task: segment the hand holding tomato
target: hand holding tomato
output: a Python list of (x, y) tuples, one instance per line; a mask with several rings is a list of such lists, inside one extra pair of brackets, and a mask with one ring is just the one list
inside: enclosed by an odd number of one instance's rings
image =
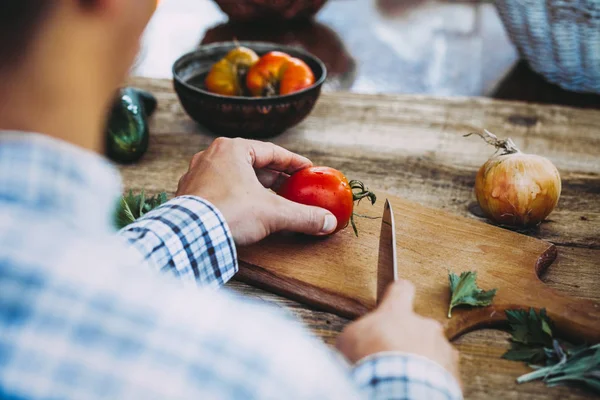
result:
[(354, 180), (350, 181), (339, 171), (328, 167), (310, 167), (299, 171), (288, 178), (276, 192), (289, 200), (303, 204), (320, 207), (328, 210), (335, 215), (337, 222), (336, 232), (346, 227), (350, 221), (356, 235), (357, 229), (354, 223), (353, 216), (354, 201), (359, 201), (367, 196), (373, 205), (376, 200), (375, 194), (367, 190), (362, 182)]
[(271, 188), (275, 189), (293, 173), (313, 166), (309, 160), (273, 144), (253, 140), (218, 138), (206, 150), (195, 155), (191, 160), (188, 172), (180, 179), (176, 196), (189, 195), (199, 196), (215, 205), (223, 215), (237, 245), (248, 245), (259, 241), (270, 234), (279, 231), (290, 231), (316, 235), (324, 235), (332, 233), (336, 228), (336, 217), (326, 209), (292, 202), (266, 189)]

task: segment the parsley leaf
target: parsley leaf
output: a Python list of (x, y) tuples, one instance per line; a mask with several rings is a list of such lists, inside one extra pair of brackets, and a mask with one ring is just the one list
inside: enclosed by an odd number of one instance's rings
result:
[(531, 363), (539, 363), (545, 360), (547, 356), (545, 347), (526, 345), (521, 343), (513, 342), (511, 345), (511, 349), (506, 352), (502, 357), (502, 358), (513, 361), (519, 361)]
[(548, 317), (545, 309), (540, 309), (539, 316), (532, 307), (529, 311), (519, 309), (506, 311), (507, 320), (511, 328), (512, 337), (511, 349), (506, 352), (502, 357), (509, 360), (518, 361), (522, 361), (530, 363), (538, 363), (547, 359), (549, 354), (553, 353), (553, 337), (552, 322)]
[(165, 191), (153, 197), (146, 197), (143, 190), (140, 194), (134, 196), (132, 191), (130, 190), (126, 196), (122, 196), (119, 202), (115, 215), (115, 224), (118, 230), (132, 223), (136, 220), (164, 203), (168, 200)]
[(546, 313), (546, 309), (541, 309), (539, 315), (532, 308), (528, 311), (522, 310), (507, 310), (506, 315), (512, 331), (512, 341), (519, 344), (542, 347), (552, 347), (552, 341), (553, 335), (552, 328), (552, 324)]
[(451, 309), (459, 305), (482, 306), (487, 306), (491, 304), (496, 293), (496, 289), (485, 291), (477, 287), (476, 281), (477, 273), (473, 271), (469, 271), (461, 273), (460, 277), (453, 273), (449, 273), (449, 277), (451, 296), (448, 312), (448, 318), (451, 318)]

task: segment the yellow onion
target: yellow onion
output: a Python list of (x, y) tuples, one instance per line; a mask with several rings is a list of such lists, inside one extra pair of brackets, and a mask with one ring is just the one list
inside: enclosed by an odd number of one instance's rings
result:
[(524, 153), (519, 150), (511, 139), (501, 140), (485, 129), (484, 133), (476, 133), (488, 143), (496, 147), (501, 152), (493, 156), (480, 168), (476, 177), (475, 192), (479, 205), (486, 217), (499, 224), (508, 226), (525, 228), (537, 225), (545, 219), (557, 205), (561, 191), (561, 179), (558, 171), (552, 162), (542, 156)]

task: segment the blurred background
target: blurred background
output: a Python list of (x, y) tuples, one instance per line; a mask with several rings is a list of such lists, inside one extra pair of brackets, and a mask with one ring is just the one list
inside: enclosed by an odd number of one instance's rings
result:
[[(323, 90), (341, 90), (365, 93), (399, 93), (447, 96), (479, 96), (600, 109), (600, 96), (587, 88), (576, 88), (580, 93), (551, 83), (530, 68), (531, 63), (521, 60), (514, 42), (519, 32), (508, 35), (506, 18), (515, 17), (510, 8), (502, 21), (497, 7), (492, 1), (372, 0), (163, 0), (144, 36), (143, 48), (133, 74), (156, 78), (172, 78), (171, 65), (182, 54), (202, 44), (234, 40), (257, 40), (300, 46), (317, 56), (327, 65), (330, 74)], [(300, 12), (299, 7), (281, 6), (287, 14), (284, 19), (265, 11), (266, 4), (276, 8), (276, 4), (290, 3), (309, 3), (316, 13), (314, 18), (291, 19), (291, 13)]]

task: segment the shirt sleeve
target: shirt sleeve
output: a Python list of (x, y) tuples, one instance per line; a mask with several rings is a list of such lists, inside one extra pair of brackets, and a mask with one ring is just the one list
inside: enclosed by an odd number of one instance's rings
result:
[(411, 400), (416, 399), (441, 400), (459, 400), (463, 399), (462, 391), (457, 381), (445, 368), (433, 361), (417, 355), (395, 352), (385, 352), (372, 355), (361, 360), (355, 365), (352, 371), (352, 377), (367, 399), (384, 399), (399, 398)]
[(181, 196), (168, 201), (119, 231), (119, 235), (141, 254), (143, 259), (160, 271), (170, 273), (184, 281), (194, 282), (199, 285), (217, 287), (227, 282), (238, 270), (236, 248), (229, 228), (220, 212), (209, 201), (193, 196)]

